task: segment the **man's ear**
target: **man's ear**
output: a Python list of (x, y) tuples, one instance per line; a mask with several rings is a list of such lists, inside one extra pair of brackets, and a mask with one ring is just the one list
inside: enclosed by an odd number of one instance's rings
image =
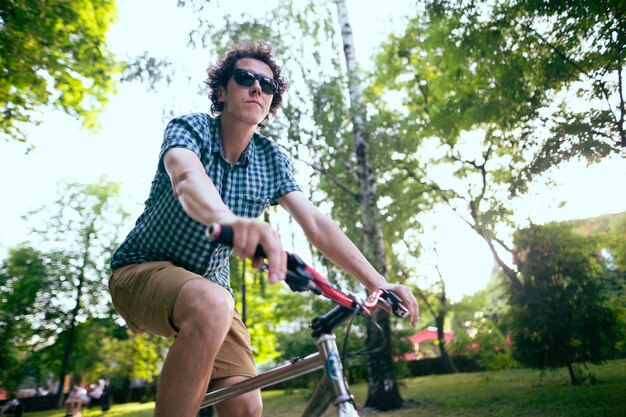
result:
[(218, 87), (217, 95), (217, 99), (219, 103), (223, 103), (225, 101), (226, 91), (225, 87), (221, 86)]

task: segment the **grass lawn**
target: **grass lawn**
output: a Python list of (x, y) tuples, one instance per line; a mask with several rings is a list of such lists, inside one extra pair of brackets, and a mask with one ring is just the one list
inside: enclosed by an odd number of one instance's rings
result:
[[(569, 385), (569, 378), (565, 370), (557, 372), (541, 372), (528, 369), (452, 375), (431, 376), (401, 380), (402, 397), (407, 401), (407, 408), (384, 413), (360, 410), (362, 416), (424, 417), (428, 416), (449, 417), (499, 417), (503, 416), (536, 417), (626, 417), (626, 360), (609, 361), (601, 366), (590, 366), (590, 371), (596, 375), (597, 383), (576, 387)], [(306, 403), (308, 391), (303, 390), (288, 394), (282, 391), (268, 391), (263, 394), (265, 406), (264, 417), (286, 417), (297, 416)], [(106, 413), (106, 417), (152, 417), (153, 403), (142, 404), (134, 403), (114, 406)], [(366, 385), (359, 384), (351, 387), (358, 404), (362, 405), (366, 397)], [(26, 417), (63, 417), (62, 410), (32, 413), (25, 413)], [(93, 417), (102, 415), (98, 410), (84, 413), (84, 417)], [(325, 417), (336, 415), (333, 408), (326, 413)]]

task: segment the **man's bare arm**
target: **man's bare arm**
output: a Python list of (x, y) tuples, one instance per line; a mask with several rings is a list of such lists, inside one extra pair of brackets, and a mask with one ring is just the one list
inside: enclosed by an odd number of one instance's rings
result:
[(300, 192), (291, 192), (279, 199), (279, 204), (289, 212), (302, 228), (310, 242), (326, 257), (350, 275), (360, 281), (368, 290), (373, 291), (379, 288), (391, 290), (399, 296), (409, 311), (409, 320), (414, 327), (419, 315), (418, 304), (410, 289), (404, 285), (389, 283), (378, 273), (355, 245), (343, 232), (334, 221), (322, 213)]
[[(275, 231), (267, 224), (259, 222), (255, 219), (244, 218), (237, 216), (226, 206), (212, 180), (206, 173), (201, 162), (195, 153), (185, 148), (172, 148), (164, 156), (164, 164), (171, 181), (174, 194), (185, 212), (193, 219), (206, 226), (216, 223), (232, 226), (234, 232), (233, 253), (240, 258), (252, 258), (258, 244), (262, 245), (268, 257), (269, 276), (270, 282), (276, 282), (285, 278), (286, 272), (286, 257), (279, 238)], [(255, 263), (258, 267), (262, 261), (259, 259)]]

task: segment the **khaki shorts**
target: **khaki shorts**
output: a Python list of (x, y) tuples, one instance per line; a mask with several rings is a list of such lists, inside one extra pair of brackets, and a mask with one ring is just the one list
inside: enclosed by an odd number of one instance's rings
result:
[[(146, 332), (167, 337), (177, 334), (177, 330), (172, 321), (174, 303), (181, 288), (192, 279), (207, 279), (168, 262), (151, 262), (147, 263), (127, 265), (114, 270), (109, 282), (109, 288), (114, 308), (125, 320), (130, 330), (136, 333)], [(252, 377), (257, 373), (250, 346), (250, 336), (238, 313), (235, 308), (232, 324), (223, 344), (217, 355), (212, 373), (212, 379), (219, 379), (234, 376), (243, 376)]]

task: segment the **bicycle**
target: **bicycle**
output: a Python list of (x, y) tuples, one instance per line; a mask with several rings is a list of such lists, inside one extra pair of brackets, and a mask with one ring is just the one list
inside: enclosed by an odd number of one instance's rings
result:
[[(356, 316), (362, 316), (372, 320), (370, 311), (377, 307), (382, 307), (392, 311), (397, 317), (407, 317), (408, 311), (396, 295), (391, 292), (379, 289), (362, 302), (353, 295), (345, 293), (334, 287), (316, 271), (295, 254), (287, 253), (287, 273), (286, 282), (291, 290), (295, 292), (309, 291), (332, 300), (337, 305), (325, 314), (314, 319), (311, 324), (312, 334), (318, 351), (303, 357), (298, 357), (247, 380), (229, 386), (207, 391), (201, 404), (201, 409), (252, 390), (261, 389), (322, 369), (324, 374), (313, 395), (307, 404), (302, 415), (308, 417), (320, 417), (332, 403), (336, 406), (338, 417), (358, 417), (358, 413), (344, 373), (343, 366), (333, 330), (346, 321)], [(232, 246), (232, 228), (215, 224), (207, 229), (207, 236), (211, 241)], [(258, 247), (254, 256), (266, 257), (262, 249)]]

